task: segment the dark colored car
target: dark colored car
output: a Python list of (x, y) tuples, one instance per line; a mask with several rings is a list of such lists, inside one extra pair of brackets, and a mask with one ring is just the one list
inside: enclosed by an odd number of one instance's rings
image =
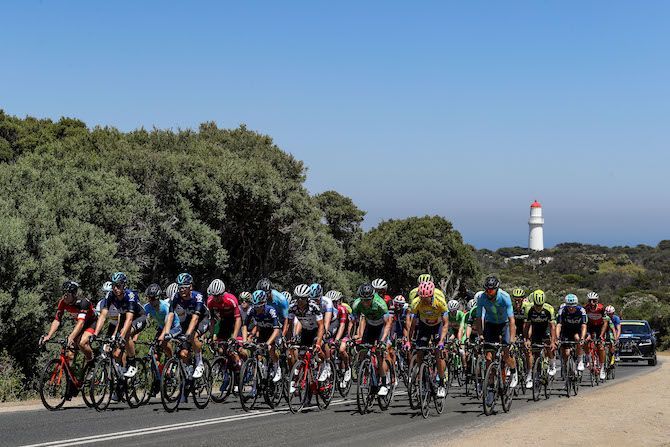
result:
[(650, 366), (656, 365), (657, 361), (656, 352), (657, 341), (656, 336), (657, 331), (653, 331), (647, 320), (621, 320), (621, 333), (619, 341), (619, 356), (622, 361), (630, 361), (637, 362), (646, 360)]

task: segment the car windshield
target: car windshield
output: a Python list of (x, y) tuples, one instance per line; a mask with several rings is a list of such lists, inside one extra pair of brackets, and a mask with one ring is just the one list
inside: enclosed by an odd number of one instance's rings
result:
[(647, 322), (622, 322), (621, 327), (622, 334), (639, 335), (651, 335), (651, 328)]

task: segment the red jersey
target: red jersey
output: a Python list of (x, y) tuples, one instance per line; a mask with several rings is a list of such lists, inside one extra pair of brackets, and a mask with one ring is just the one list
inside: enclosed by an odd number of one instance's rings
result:
[(241, 318), (240, 310), (237, 299), (233, 294), (227, 292), (222, 295), (215, 296), (211, 295), (208, 298), (207, 303), (207, 307), (212, 314), (218, 313), (219, 319), (223, 320)]
[(604, 322), (605, 310), (605, 306), (601, 303), (599, 303), (594, 306), (589, 303), (584, 306), (588, 319), (588, 326), (601, 326)]
[(75, 301), (74, 303), (68, 304), (62, 298), (58, 304), (55, 319), (60, 322), (65, 312), (69, 313), (77, 320), (83, 320), (90, 323), (96, 319), (94, 308), (88, 299), (83, 298)]
[(387, 294), (383, 296), (383, 298), (388, 308), (389, 308), (392, 306), (393, 298), (389, 295)]

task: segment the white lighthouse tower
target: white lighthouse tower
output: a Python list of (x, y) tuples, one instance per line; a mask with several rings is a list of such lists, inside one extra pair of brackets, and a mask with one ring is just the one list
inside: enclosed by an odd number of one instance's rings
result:
[(528, 222), (529, 226), (529, 249), (537, 251), (541, 251), (544, 249), (543, 236), (543, 229), (544, 219), (542, 213), (542, 206), (538, 201), (534, 201), (530, 207), (530, 217)]

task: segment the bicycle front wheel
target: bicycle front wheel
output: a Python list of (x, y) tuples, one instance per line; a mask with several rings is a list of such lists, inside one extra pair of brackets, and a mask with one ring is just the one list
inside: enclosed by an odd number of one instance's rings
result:
[(308, 371), (306, 371), (306, 363), (304, 360), (300, 360), (295, 364), (291, 370), (289, 377), (288, 403), (290, 411), (294, 414), (301, 411), (304, 405), (307, 400), (309, 383)]
[(98, 411), (104, 411), (109, 405), (113, 391), (115, 388), (114, 378), (110, 359), (105, 359), (96, 364), (90, 384), (90, 399), (94, 407)]
[(325, 409), (331, 404), (335, 389), (335, 367), (331, 359), (327, 359), (321, 363), (317, 377), (321, 376), (321, 372), (328, 364), (331, 372), (324, 381), (317, 381), (317, 393), (316, 397), (317, 405), (320, 409)]
[(195, 406), (200, 409), (206, 408), (210, 400), (212, 387), (211, 366), (207, 359), (203, 358), (202, 360), (204, 368), (202, 376), (196, 379), (193, 379), (192, 388), (192, 393)]
[(239, 388), (240, 402), (243, 409), (247, 412), (251, 410), (255, 404), (258, 397), (258, 393), (260, 381), (260, 373), (256, 358), (252, 357), (245, 361), (240, 371)]
[(357, 408), (360, 414), (364, 414), (369, 411), (372, 392), (372, 369), (370, 359), (365, 359), (360, 364), (358, 373), (357, 394), (356, 396)]
[(59, 359), (52, 359), (45, 367), (40, 378), (39, 392), (43, 405), (50, 411), (56, 410), (62, 407), (67, 397), (68, 385), (68, 381), (67, 372)]
[(224, 357), (219, 357), (212, 363), (212, 390), (211, 397), (214, 402), (221, 403), (225, 401), (230, 394), (233, 386), (233, 376), (232, 372), (228, 366), (228, 360)]
[(165, 363), (161, 378), (161, 402), (166, 412), (173, 412), (178, 409), (179, 404), (183, 394), (185, 383), (185, 379), (180, 360), (176, 358), (172, 358)]
[(488, 416), (494, 413), (500, 378), (498, 367), (495, 362), (491, 362), (484, 375), (482, 385), (483, 391), (482, 396), (484, 414)]
[(430, 402), (433, 392), (433, 386), (430, 368), (426, 366), (426, 362), (422, 362), (419, 368), (418, 379), (418, 391), (421, 413), (423, 418), (427, 418), (429, 413), (430, 406)]
[(126, 379), (126, 399), (130, 408), (136, 408), (143, 404), (146, 401), (150, 391), (152, 377), (146, 359), (136, 359), (136, 363), (137, 373), (131, 378)]
[(542, 359), (539, 355), (534, 362), (532, 373), (532, 397), (534, 401), (538, 401), (540, 397), (541, 390), (542, 384)]

